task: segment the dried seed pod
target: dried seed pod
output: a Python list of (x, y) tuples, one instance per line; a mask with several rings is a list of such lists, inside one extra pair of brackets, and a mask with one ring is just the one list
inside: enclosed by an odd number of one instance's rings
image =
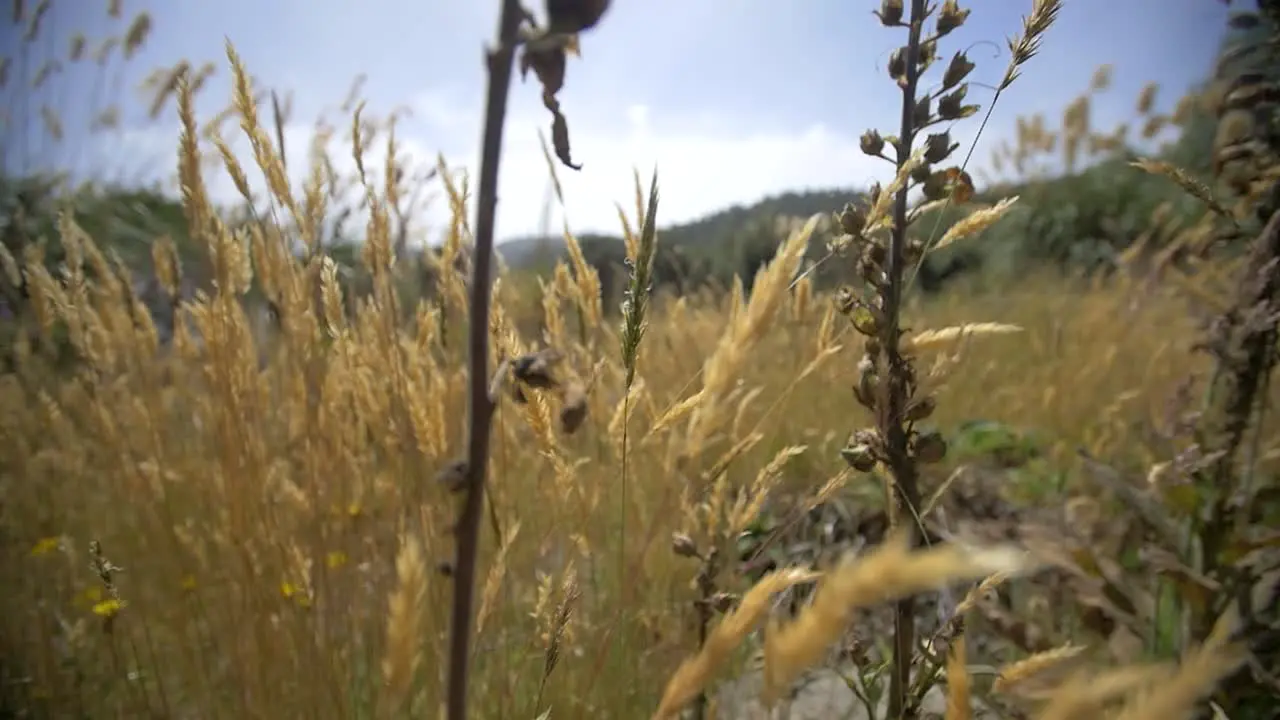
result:
[(678, 557), (695, 558), (701, 558), (701, 555), (694, 540), (688, 534), (677, 532), (672, 534), (672, 550)]
[(945, 72), (943, 78), (943, 90), (949, 90), (958, 85), (976, 66), (967, 57), (964, 52), (959, 52), (954, 55)]
[(882, 266), (873, 262), (865, 254), (859, 258), (858, 271), (861, 278), (867, 283), (878, 288), (884, 284), (886, 276)]
[(947, 159), (955, 149), (959, 147), (959, 143), (952, 143), (949, 132), (941, 132), (943, 133), (930, 134), (926, 141), (925, 161), (930, 164), (937, 164)]
[(879, 267), (883, 266), (887, 258), (887, 247), (881, 242), (872, 242), (867, 244), (864, 250), (864, 258), (868, 261)]
[(904, 12), (904, 4), (903, 0), (883, 0), (879, 11), (873, 11), (880, 19), (883, 25), (887, 27), (897, 26), (901, 24)]
[(947, 121), (957, 120), (967, 117), (977, 111), (977, 106), (965, 106), (963, 102), (968, 90), (967, 84), (962, 84), (954, 91), (940, 97), (938, 105), (938, 115), (940, 119)]
[(869, 357), (864, 357), (858, 366), (859, 374), (859, 381), (854, 387), (854, 394), (859, 403), (870, 410), (874, 410), (876, 406), (876, 392), (879, 381), (874, 364)]
[(937, 59), (937, 41), (933, 39), (924, 41), (920, 44), (919, 53), (919, 65), (921, 74)]
[(946, 197), (948, 189), (948, 181), (945, 172), (934, 172), (930, 176), (923, 184), (921, 189), (926, 199), (930, 201), (940, 200)]
[(891, 54), (888, 64), (888, 72), (891, 78), (895, 80), (905, 75), (905, 48), (897, 48)]
[(876, 308), (866, 303), (858, 302), (849, 317), (855, 329), (862, 334), (868, 336), (878, 336), (884, 322), (883, 313)]
[(864, 349), (867, 356), (873, 358), (879, 355), (882, 347), (878, 337), (865, 337)]
[(883, 445), (880, 434), (876, 428), (862, 428), (854, 431), (850, 437), (850, 443), (861, 444), (865, 444), (871, 447), (878, 452)]
[(932, 118), (932, 96), (926, 94), (917, 101), (913, 109), (913, 121), (917, 127), (921, 127), (929, 123)]
[(846, 287), (842, 287), (837, 290), (834, 300), (837, 311), (843, 315), (847, 315), (852, 312), (858, 301), (851, 288)]
[(860, 472), (869, 472), (875, 468), (877, 462), (877, 458), (872, 448), (864, 444), (850, 444), (840, 450), (841, 456), (850, 467)]
[(885, 142), (882, 136), (876, 130), (867, 130), (860, 138), (860, 147), (863, 153), (870, 156), (880, 156), (884, 148)]
[(939, 12), (935, 28), (937, 37), (943, 37), (964, 24), (971, 11), (967, 9), (961, 9), (955, 0), (945, 0)]
[(860, 237), (867, 220), (865, 212), (853, 203), (847, 203), (837, 218), (839, 225), (844, 232), (855, 237)]
[(936, 409), (937, 404), (936, 399), (932, 396), (925, 396), (916, 399), (908, 406), (905, 415), (907, 421), (916, 422), (924, 420), (931, 416)]
[(915, 459), (922, 464), (933, 464), (941, 461), (945, 457), (947, 450), (947, 444), (940, 433), (934, 429), (916, 435), (913, 449)]
[(880, 436), (876, 430), (868, 428), (856, 430), (852, 432), (840, 454), (850, 467), (861, 472), (869, 472), (874, 469), (880, 458), (880, 450), (882, 446)]

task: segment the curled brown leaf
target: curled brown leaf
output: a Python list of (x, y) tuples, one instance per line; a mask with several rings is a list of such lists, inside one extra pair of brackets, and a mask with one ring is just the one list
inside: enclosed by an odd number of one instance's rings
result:
[(549, 32), (564, 33), (577, 33), (594, 27), (609, 8), (610, 0), (546, 0), (545, 6), (549, 25)]
[(568, 53), (578, 53), (577, 32), (593, 26), (607, 7), (607, 1), (585, 2), (580, 0), (547, 3), (551, 26), (544, 31), (535, 29), (526, 38), (518, 61), (522, 79), (527, 78), (528, 71), (532, 69), (543, 89), (542, 97), (544, 106), (552, 113), (552, 140), (556, 156), (565, 166), (578, 171), (582, 166), (573, 162), (567, 121), (562, 112), (556, 95), (564, 86)]
[(581, 382), (574, 380), (565, 385), (561, 396), (562, 404), (559, 415), (562, 429), (565, 434), (573, 434), (579, 428), (586, 417), (588, 407), (586, 389)]

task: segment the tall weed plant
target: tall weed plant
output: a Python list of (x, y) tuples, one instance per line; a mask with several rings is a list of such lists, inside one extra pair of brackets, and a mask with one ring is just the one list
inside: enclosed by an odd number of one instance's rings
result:
[[(136, 266), (90, 232), (75, 206), (57, 205), (44, 235), (10, 217), (0, 262), (6, 301), (6, 368), (0, 379), (3, 700), (23, 717), (744, 717), (754, 704), (801, 717), (804, 678), (825, 667), (839, 673), (866, 717), (1189, 718), (1205, 712), (1250, 719), (1275, 702), (1276, 571), (1276, 424), (1266, 410), (1280, 298), (1276, 144), (1264, 121), (1216, 143), (1215, 177), (1199, 177), (1158, 159), (1130, 158), (1145, 181), (1172, 183), (1202, 215), (1190, 226), (1153, 215), (1149, 236), (1100, 275), (1071, 279), (1052, 272), (992, 292), (965, 288), (938, 300), (909, 292), (930, 254), (977, 242), (1025, 200), (1013, 195), (981, 203), (948, 128), (981, 112), (966, 100), (974, 61), (944, 44), (972, 12), (954, 0), (884, 0), (875, 17), (904, 40), (887, 65), (902, 111), (898, 127), (863, 134), (862, 151), (893, 164), (894, 180), (824, 217), (779, 220), (780, 242), (750, 284), (677, 296), (652, 290), (660, 204), (658, 175), (636, 183), (634, 214), (620, 213), (629, 271), (621, 313), (603, 305), (600, 276), (566, 229), (566, 257), (536, 280), (498, 266), (493, 257), (494, 212), (509, 83), (515, 68), (536, 74), (550, 123), (549, 172), (576, 171), (568, 111), (558, 100), (579, 43), (610, 16), (603, 0), (550, 2), (542, 19), (505, 0), (491, 49), (482, 157), (475, 192), (441, 163), (419, 179), (440, 183), (453, 214), (442, 249), (416, 252), (404, 240), (406, 177), (392, 122), (378, 126), (350, 101), (346, 128), (358, 176), (333, 178), (324, 132), (309, 153), (306, 181), (290, 182), (279, 97), (257, 88), (230, 42), (225, 51), (234, 86), (227, 115), (203, 122), (193, 109), (203, 70), (175, 67), (157, 91), (159, 108), (172, 100), (182, 127), (177, 166), (188, 254), (172, 234), (147, 238), (148, 275), (160, 300), (139, 294)], [(984, 118), (1051, 36), (1060, 1), (1034, 0)], [(341, 262), (331, 247), (344, 191), (368, 212), (357, 266)], [(1265, 78), (1238, 77), (1217, 110), (1275, 120)], [(973, 421), (990, 416), (1050, 439), (1016, 458)], [(824, 264), (845, 264), (853, 284), (820, 292), (804, 259), (824, 235)], [(207, 187), (212, 172), (226, 172), (245, 198), (241, 213), (215, 207)], [(245, 168), (214, 126), (233, 118), (255, 161)], [(754, 698), (725, 691), (731, 677), (757, 677)], [(42, 11), (16, 4), (13, 19), (34, 28)], [(815, 542), (794, 540), (833, 507)], [(385, 146), (385, 168), (365, 167), (375, 140)], [(249, 174), (262, 175), (267, 197), (251, 192)], [(1276, 21), (1269, 5), (1253, 21)]]

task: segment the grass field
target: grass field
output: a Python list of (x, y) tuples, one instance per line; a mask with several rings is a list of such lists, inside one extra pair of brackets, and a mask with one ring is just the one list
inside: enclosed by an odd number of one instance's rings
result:
[[(717, 709), (698, 697), (721, 681), (760, 671), (766, 696), (784, 695), (808, 667), (854, 666), (863, 686), (883, 696), (893, 674), (893, 618), (853, 608), (882, 608), (921, 593), (910, 697), (944, 686), (949, 720), (974, 716), (970, 699), (1006, 716), (1172, 718), (1215, 690), (1250, 658), (1220, 570), (1275, 546), (1273, 507), (1243, 513), (1229, 532), (1215, 525), (1212, 465), (1188, 460), (1189, 447), (1212, 450), (1220, 429), (1221, 378), (1238, 367), (1201, 349), (1212, 318), (1245, 326), (1235, 308), (1268, 236), (1235, 215), (1258, 238), (1256, 254), (1161, 264), (1135, 252), (1103, 275), (1043, 270), (1002, 286), (958, 280), (939, 295), (901, 294), (889, 336), (869, 305), (797, 277), (816, 222), (793, 222), (753, 284), (674, 297), (664, 288), (618, 312), (601, 300), (598, 276), (570, 237), (567, 256), (548, 277), (500, 272), (488, 318), (493, 416), (472, 635), (470, 709), (474, 718), (673, 717), (683, 705), (708, 718)], [(181, 317), (168, 344), (123, 271), (69, 214), (56, 227), (65, 265), (50, 270), (34, 244), (2, 256), (7, 283), (28, 293), (0, 383), (0, 535), (4, 696), (17, 717), (378, 718), (442, 716), (447, 681), (455, 532), (467, 473), (469, 281), (459, 257), (470, 250), (473, 197), (450, 185), (456, 213), (428, 295), (407, 293), (392, 262), (394, 187), (370, 176), (364, 291), (352, 298), (332, 259), (289, 251), (323, 224), (322, 171), (306, 187), (291, 187), (233, 50), (237, 105), (282, 222), (230, 223), (211, 207), (190, 83), (180, 76), (173, 87), (184, 129), (179, 167), (187, 222), (213, 279), (205, 294), (183, 301), (175, 245), (156, 239), (151, 269)], [(1280, 434), (1273, 414), (1252, 415), (1276, 398), (1266, 362), (1232, 451), (1248, 457), (1228, 468), (1236, 490), (1264, 500), (1280, 476)], [(865, 408), (856, 398), (888, 336), (915, 375), (898, 422)], [(652, 248), (657, 186), (627, 213), (627, 252), (641, 274)], [(892, 424), (905, 429), (917, 502), (903, 511)], [(1215, 695), (1220, 706), (1265, 692), (1247, 680)], [(243, 298), (252, 291), (270, 300), (276, 316), (265, 326)], [(976, 207), (980, 228), (998, 223), (1001, 208)], [(74, 349), (75, 365), (53, 369), (59, 346)], [(916, 551), (903, 542), (914, 532), (935, 544)], [(1231, 341), (1247, 351), (1255, 325)], [(223, 152), (231, 176), (245, 170)]]

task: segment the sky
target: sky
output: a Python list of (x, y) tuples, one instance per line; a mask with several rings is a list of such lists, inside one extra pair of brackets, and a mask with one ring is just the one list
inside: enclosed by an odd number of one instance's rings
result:
[[(894, 133), (899, 93), (884, 69), (890, 52), (905, 40), (905, 31), (880, 27), (872, 0), (615, 0), (600, 25), (581, 37), (581, 58), (571, 58), (561, 99), (580, 171), (557, 169), (565, 195), (564, 211), (549, 206), (549, 176), (537, 135), (551, 127), (535, 79), (513, 83), (501, 174), (497, 230), (499, 241), (559, 229), (563, 218), (575, 232), (618, 232), (617, 204), (634, 216), (634, 171), (646, 182), (656, 167), (661, 189), (660, 224), (677, 223), (790, 190), (864, 187), (891, 174), (886, 163), (861, 155), (857, 139), (868, 127)], [(364, 73), (366, 113), (382, 116), (401, 106), (410, 112), (398, 125), (400, 153), (429, 166), (441, 154), (451, 168), (473, 170), (478, 158), (484, 87), (483, 49), (495, 34), (498, 1), (423, 0), (123, 0), (119, 19), (108, 17), (107, 0), (53, 0), (36, 39), (25, 43), (11, 24), (0, 32), (0, 49), (11, 58), (10, 80), (0, 94), (11, 113), (3, 133), (8, 167), (52, 167), (113, 181), (170, 182), (176, 165), (177, 116), (171, 103), (157, 120), (147, 119), (140, 83), (153, 70), (186, 59), (195, 67), (212, 60), (217, 68), (197, 98), (197, 114), (211, 119), (231, 98), (225, 43), (231, 41), (259, 86), (292, 95), (292, 112), (285, 134), (292, 176), (300, 182), (316, 121), (324, 112), (339, 129), (349, 127), (351, 117), (337, 112), (355, 78)], [(1062, 13), (1018, 81), (1001, 96), (971, 165), (981, 170), (999, 140), (1011, 137), (1017, 116), (1042, 112), (1053, 118), (1087, 87), (1097, 65), (1114, 64), (1112, 87), (1094, 100), (1095, 127), (1108, 127), (1131, 117), (1138, 90), (1150, 80), (1161, 84), (1156, 107), (1166, 110), (1210, 68), (1229, 12), (1219, 0), (1065, 0)], [(942, 40), (941, 55), (964, 50), (976, 64), (968, 99), (986, 106), (1009, 60), (1006, 38), (1018, 33), (1033, 0), (961, 0), (973, 10), (965, 26)], [(88, 36), (91, 47), (116, 35), (142, 10), (150, 14), (153, 28), (144, 46), (125, 63), (118, 55), (105, 66), (68, 62), (68, 47), (76, 31)], [(89, 119), (111, 104), (121, 108), (121, 128), (89, 133)], [(56, 144), (40, 128), (40, 107), (49, 106), (60, 116), (64, 135)], [(438, 198), (422, 213), (423, 233), (438, 233), (446, 213)], [(55, 57), (63, 66), (38, 89), (30, 88), (37, 67)], [(222, 173), (207, 181), (219, 200), (234, 200), (232, 183)], [(979, 124), (975, 117), (952, 127), (953, 138), (968, 146)], [(348, 147), (332, 147), (339, 171), (353, 169)], [(937, 83), (945, 58), (927, 80)], [(249, 160), (243, 138), (234, 147)]]

